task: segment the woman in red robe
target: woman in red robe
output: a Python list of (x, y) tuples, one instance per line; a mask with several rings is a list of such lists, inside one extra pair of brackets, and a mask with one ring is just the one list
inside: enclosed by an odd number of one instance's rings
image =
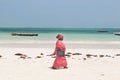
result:
[(56, 46), (55, 50), (53, 54), (56, 55), (56, 58), (53, 64), (52, 68), (55, 69), (63, 68), (67, 68), (67, 64), (66, 57), (64, 56), (59, 56), (57, 55), (57, 51), (58, 49), (63, 50), (65, 51), (66, 49), (65, 44), (63, 42), (63, 36), (64, 38), (63, 34), (59, 34), (55, 37), (59, 40), (56, 41)]

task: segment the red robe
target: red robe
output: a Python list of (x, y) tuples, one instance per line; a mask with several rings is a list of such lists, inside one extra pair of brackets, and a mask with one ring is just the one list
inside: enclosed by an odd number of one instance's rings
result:
[(66, 48), (64, 44), (61, 40), (57, 40), (56, 45), (56, 47), (54, 53), (56, 56), (56, 58), (53, 64), (53, 66), (54, 68), (67, 67), (67, 63), (65, 55), (64, 57), (60, 57), (56, 55), (57, 53), (58, 48), (59, 49), (66, 50)]

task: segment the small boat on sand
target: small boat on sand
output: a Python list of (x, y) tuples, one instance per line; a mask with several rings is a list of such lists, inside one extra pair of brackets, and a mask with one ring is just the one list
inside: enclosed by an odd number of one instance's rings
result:
[(38, 34), (32, 33), (11, 33), (12, 36), (38, 36)]

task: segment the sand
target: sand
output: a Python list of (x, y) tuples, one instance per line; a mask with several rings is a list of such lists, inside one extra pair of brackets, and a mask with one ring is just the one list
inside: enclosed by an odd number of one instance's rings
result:
[[(80, 46), (77, 44), (71, 44), (67, 43), (67, 46), (71, 46), (67, 48), (66, 54), (70, 53), (72, 53), (68, 55), (70, 56), (66, 56), (68, 64), (68, 69), (61, 69), (55, 70), (51, 69), (51, 67), (55, 58), (52, 57), (54, 56), (48, 56), (53, 53), (54, 49), (54, 42), (47, 46), (47, 43), (41, 43), (37, 44), (37, 42), (29, 43), (13, 43), (9, 42), (11, 43), (0, 43), (0, 56), (1, 54), (0, 63), (0, 80), (120, 80), (120, 51), (119, 47), (120, 45), (115, 43), (108, 43), (106, 44), (104, 43), (105, 46), (101, 46), (101, 47), (95, 45), (98, 45), (98, 43), (93, 46), (93, 45), (85, 43), (90, 46), (88, 47), (83, 46), (85, 47)], [(14, 54), (19, 53), (24, 54), (28, 57), (23, 58), (19, 58), (21, 57)], [(110, 45), (114, 45), (113, 49)], [(85, 56), (87, 55), (93, 55), (91, 56)], [(108, 46), (109, 44), (109, 47), (106, 46)], [(89, 47), (92, 46), (94, 47)]]

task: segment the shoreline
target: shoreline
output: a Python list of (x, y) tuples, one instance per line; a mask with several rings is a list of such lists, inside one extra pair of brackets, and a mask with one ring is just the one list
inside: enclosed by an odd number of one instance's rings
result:
[[(70, 49), (68, 48), (73, 49), (120, 49), (120, 41), (64, 41), (64, 43), (65, 43), (67, 48)], [(54, 50), (55, 44), (56, 41), (42, 41), (30, 40), (26, 41), (28, 40), (18, 40), (20, 41), (12, 40), (14, 41), (9, 40), (1, 41), (3, 40), (0, 41), (0, 45), (1, 49), (2, 47), (6, 48), (4, 47), (10, 48), (8, 47), (19, 48), (53, 48)]]
[[(103, 43), (108, 44), (112, 44), (112, 43), (116, 44), (120, 44), (120, 41), (108, 41), (94, 40), (78, 40), (80, 41), (75, 40), (71, 41), (73, 40), (64, 40), (65, 43), (69, 43), (70, 44), (75, 43), (73, 44), (82, 43), (86, 44), (85, 43), (87, 44), (88, 43), (91, 44), (89, 43), (96, 44), (96, 43), (99, 44)], [(56, 42), (56, 38), (55, 40), (0, 40), (0, 43), (55, 43)]]

